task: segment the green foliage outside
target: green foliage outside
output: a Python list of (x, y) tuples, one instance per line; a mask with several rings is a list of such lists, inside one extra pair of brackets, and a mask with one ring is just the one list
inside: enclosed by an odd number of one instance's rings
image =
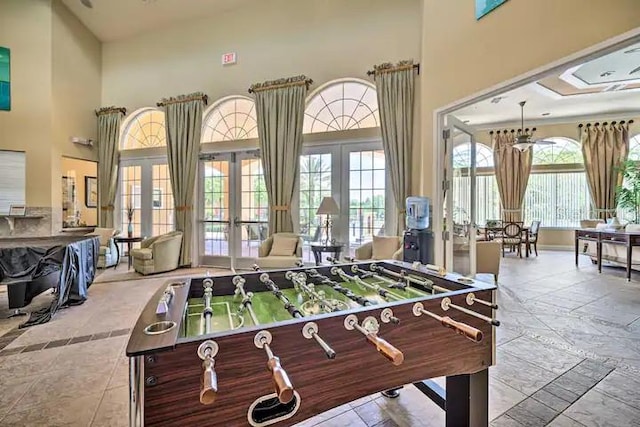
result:
[(639, 223), (640, 219), (640, 167), (636, 161), (629, 160), (621, 164), (621, 165), (618, 169), (622, 174), (624, 183), (616, 188), (616, 202), (618, 207), (630, 211), (634, 216), (634, 223)]

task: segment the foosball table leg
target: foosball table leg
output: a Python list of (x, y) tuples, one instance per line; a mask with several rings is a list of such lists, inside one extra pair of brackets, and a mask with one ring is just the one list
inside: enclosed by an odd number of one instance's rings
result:
[(487, 427), (489, 422), (488, 405), (488, 368), (474, 374), (452, 376), (446, 377), (446, 401), (445, 405), (446, 419), (446, 427), (466, 426), (473, 427)]
[(129, 406), (129, 427), (143, 427), (144, 425), (144, 373), (144, 360), (143, 356), (137, 356), (129, 358), (129, 395), (130, 399)]

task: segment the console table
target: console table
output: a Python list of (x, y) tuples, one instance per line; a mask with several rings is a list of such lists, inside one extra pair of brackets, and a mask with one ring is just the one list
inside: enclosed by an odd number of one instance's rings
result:
[(602, 270), (602, 247), (603, 243), (614, 245), (622, 246), (626, 247), (626, 265), (627, 281), (631, 280), (632, 248), (635, 246), (640, 247), (640, 232), (629, 232), (600, 229), (575, 229), (575, 263), (578, 267), (579, 245), (579, 240), (596, 242), (596, 257), (599, 274)]

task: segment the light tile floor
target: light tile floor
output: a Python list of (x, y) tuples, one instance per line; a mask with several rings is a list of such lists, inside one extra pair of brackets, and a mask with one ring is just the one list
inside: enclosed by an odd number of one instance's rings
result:
[[(541, 252), (539, 258), (519, 259), (509, 255), (503, 261), (498, 294), (500, 326), (497, 330), (497, 365), (490, 369), (490, 415), (493, 426), (640, 426), (640, 273), (635, 273), (632, 282), (627, 283), (622, 269), (606, 268), (601, 276), (587, 258), (582, 259), (576, 270), (571, 252)], [(165, 282), (166, 278), (147, 278), (133, 281), (97, 283), (90, 288), (89, 299), (84, 305), (61, 311), (47, 324), (32, 327), (10, 343), (0, 355), (0, 426), (54, 426), (58, 425), (89, 426), (126, 426), (128, 406), (128, 366), (124, 351), (127, 335), (116, 336), (132, 326), (149, 297)], [(304, 422), (299, 426), (444, 426), (444, 413), (412, 386), (402, 389), (400, 398), (391, 401), (376, 394), (328, 411)], [(0, 288), (0, 336), (14, 329), (24, 318), (6, 319), (6, 289)], [(83, 342), (25, 352), (26, 347), (73, 337)], [(34, 300), (32, 308), (48, 303), (49, 295), (43, 295)]]

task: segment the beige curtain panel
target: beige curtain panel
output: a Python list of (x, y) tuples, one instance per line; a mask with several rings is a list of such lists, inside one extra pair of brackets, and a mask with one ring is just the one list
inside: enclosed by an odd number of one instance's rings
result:
[(175, 220), (175, 231), (183, 231), (183, 236), (179, 266), (190, 266), (192, 262), (191, 243), (194, 235), (193, 216), (193, 197), (200, 147), (203, 109), (206, 104), (207, 97), (201, 93), (195, 93), (174, 98), (164, 99), (157, 105), (164, 107), (167, 143), (168, 163), (175, 206), (174, 216)]
[(386, 163), (390, 175), (391, 185), (398, 214), (395, 233), (402, 236), (405, 226), (405, 201), (411, 191), (411, 182), (412, 150), (414, 115), (415, 71), (413, 61), (403, 61), (396, 65), (386, 63), (374, 67), (374, 72), (380, 116), (381, 131)]
[(613, 123), (579, 125), (581, 142), (588, 185), (597, 218), (606, 219), (616, 215), (616, 188), (622, 184), (622, 175), (618, 167), (627, 160), (629, 149), (629, 131), (628, 124), (622, 123), (617, 124)]
[(99, 226), (106, 228), (114, 228), (114, 207), (117, 189), (118, 177), (119, 153), (119, 138), (121, 122), (123, 116), (126, 112), (125, 108), (107, 107), (96, 111), (97, 119), (98, 176), (99, 212)]
[(291, 205), (295, 187), (298, 179), (299, 159), (302, 146), (302, 135), (305, 101), (308, 85), (312, 82), (304, 76), (297, 76), (253, 85), (249, 90), (255, 98), (259, 140), (270, 210), (269, 219), (269, 230), (270, 234), (282, 232), (293, 232), (293, 225), (291, 210)]
[(532, 165), (532, 149), (521, 151), (514, 147), (516, 132), (498, 131), (492, 133), (491, 131), (495, 169), (495, 175), (501, 200), (502, 210), (502, 218), (504, 222), (522, 221), (523, 218), (522, 209), (524, 198)]

